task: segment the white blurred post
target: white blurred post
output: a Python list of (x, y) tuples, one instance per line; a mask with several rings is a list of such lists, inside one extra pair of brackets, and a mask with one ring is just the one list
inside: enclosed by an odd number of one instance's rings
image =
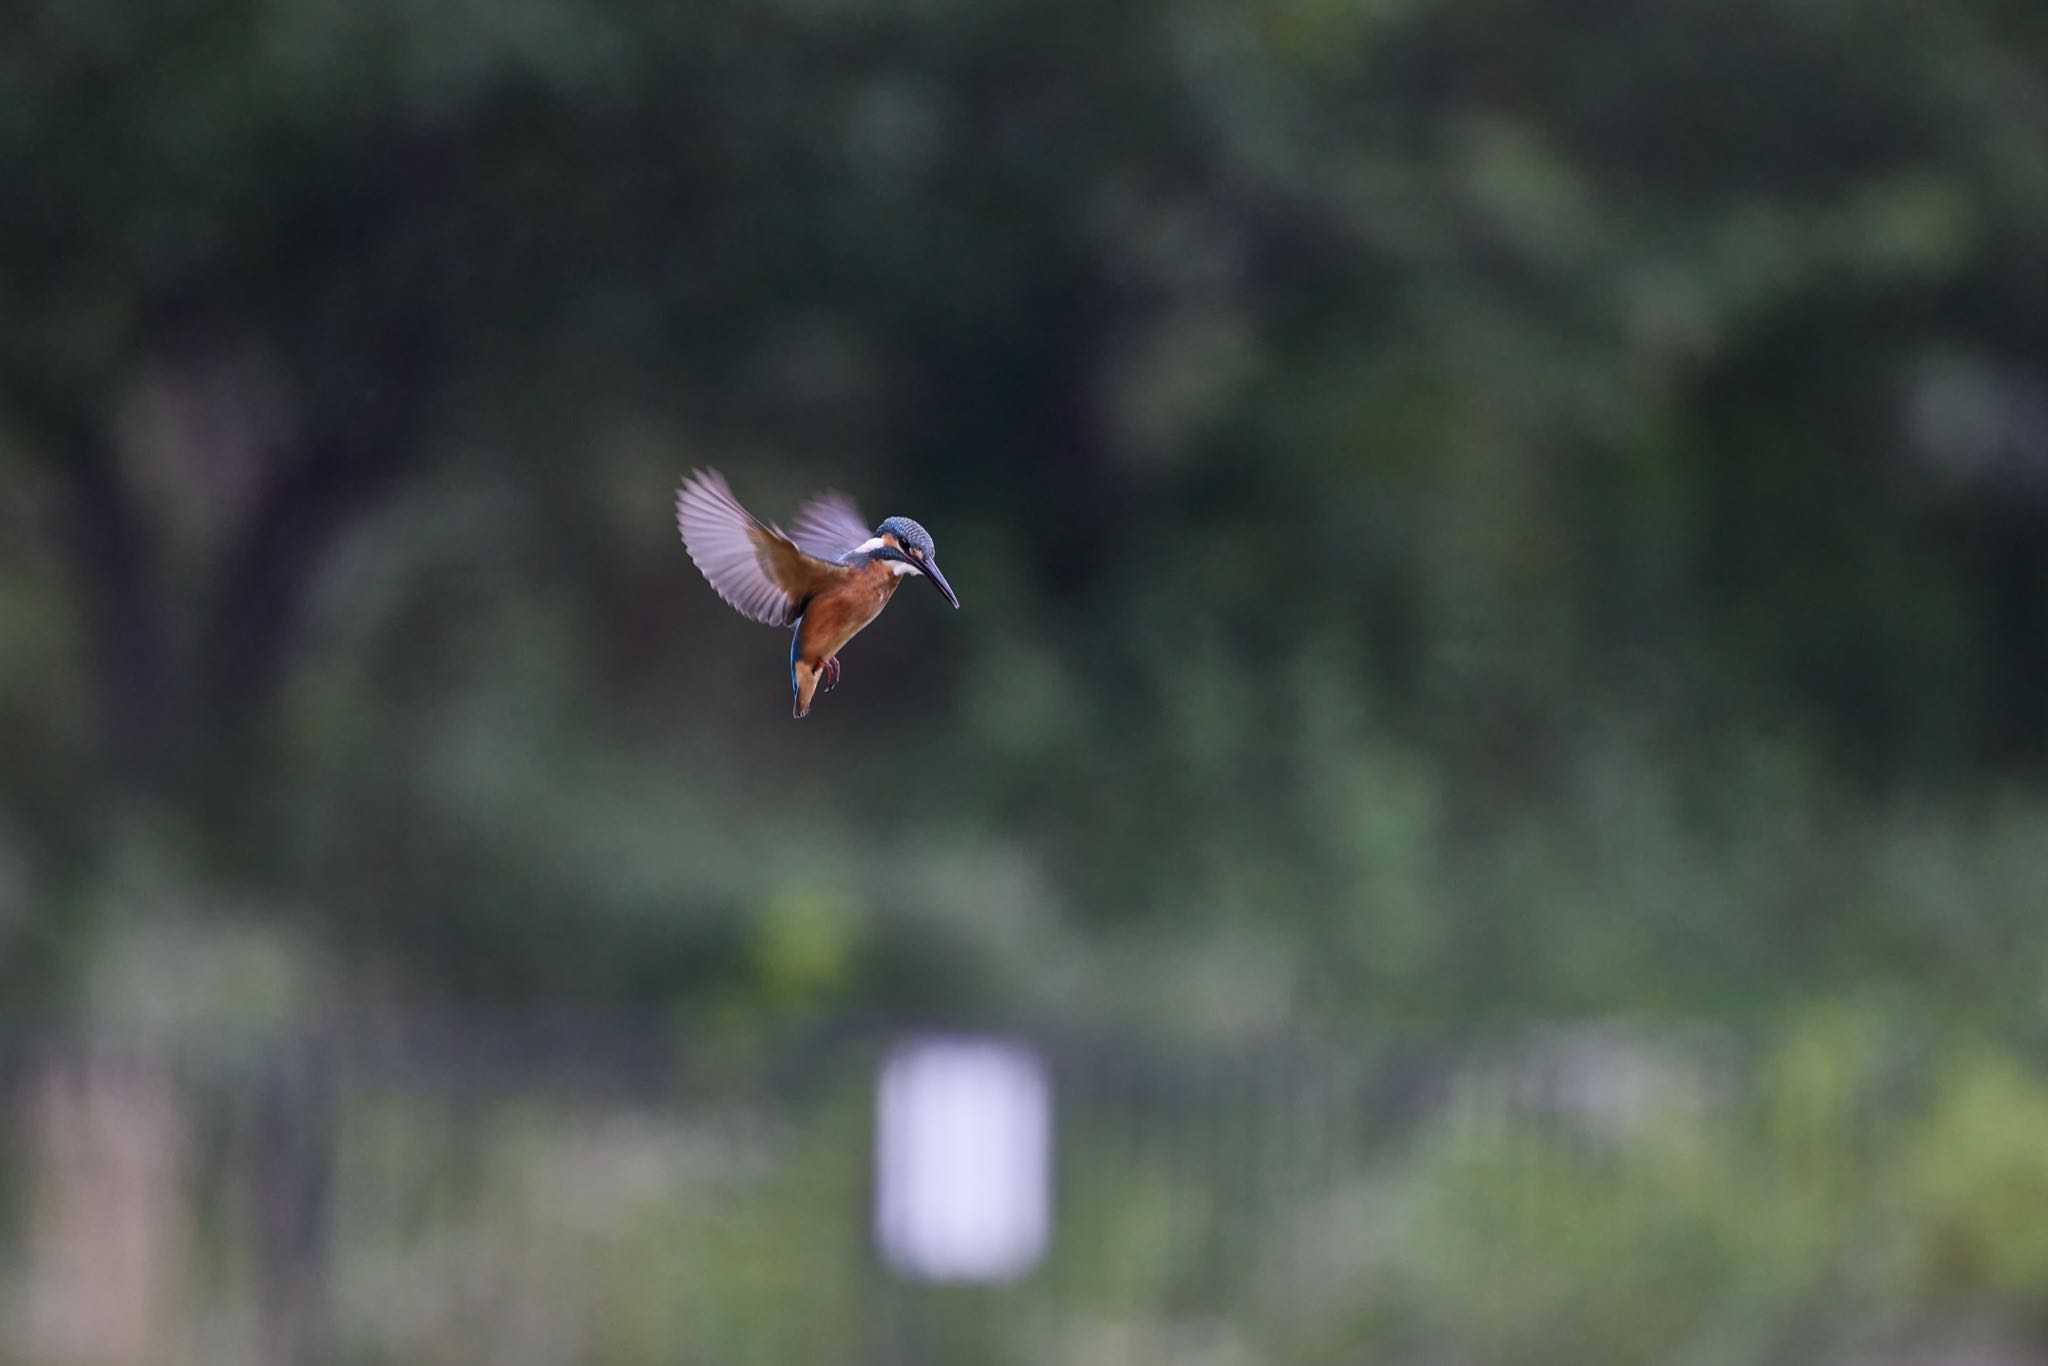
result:
[(892, 1048), (880, 1072), (877, 1102), (875, 1216), (877, 1242), (888, 1265), (905, 1278), (941, 1282), (1002, 1282), (1028, 1273), (1043, 1255), (1050, 1224), (1051, 1098), (1048, 1071), (1036, 1052), (1019, 1043), (992, 1038), (930, 1037), (905, 1041)]

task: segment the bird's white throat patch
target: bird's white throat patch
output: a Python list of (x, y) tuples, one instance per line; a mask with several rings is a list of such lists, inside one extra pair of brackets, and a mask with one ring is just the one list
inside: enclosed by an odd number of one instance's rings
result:
[[(904, 560), (888, 560), (887, 564), (891, 573), (898, 578), (907, 574), (923, 572), (916, 565)], [(870, 553), (882, 547), (885, 541), (879, 536), (870, 538), (854, 548), (851, 553), (858, 554)]]

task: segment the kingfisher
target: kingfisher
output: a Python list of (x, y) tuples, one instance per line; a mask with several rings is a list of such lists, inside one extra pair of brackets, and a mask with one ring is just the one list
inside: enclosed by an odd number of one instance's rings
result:
[(891, 516), (871, 529), (851, 499), (835, 490), (816, 495), (801, 507), (788, 533), (753, 516), (735, 499), (724, 476), (715, 469), (697, 469), (681, 483), (676, 500), (677, 526), (690, 556), (715, 591), (744, 616), (766, 624), (792, 627), (789, 667), (795, 719), (807, 716), (817, 690), (832, 691), (843, 677), (838, 652), (882, 611), (905, 576), (923, 576), (957, 609), (960, 602), (936, 563), (934, 541), (922, 525), (906, 517)]

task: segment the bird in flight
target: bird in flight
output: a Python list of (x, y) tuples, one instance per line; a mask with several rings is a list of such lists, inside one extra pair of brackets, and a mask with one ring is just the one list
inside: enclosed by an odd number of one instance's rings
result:
[(838, 651), (880, 613), (905, 575), (923, 576), (957, 609), (960, 602), (937, 565), (932, 538), (920, 524), (905, 517), (889, 517), (871, 530), (850, 498), (834, 491), (814, 496), (800, 509), (789, 533), (757, 519), (738, 502), (719, 471), (700, 468), (683, 481), (676, 498), (677, 525), (690, 556), (715, 591), (745, 617), (771, 625), (793, 627), (789, 668), (795, 718), (807, 716), (818, 688), (830, 693), (843, 676)]

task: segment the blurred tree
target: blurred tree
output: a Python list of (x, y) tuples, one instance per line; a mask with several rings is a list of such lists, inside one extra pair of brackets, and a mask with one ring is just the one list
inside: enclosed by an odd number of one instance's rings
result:
[[(2048, 714), (2048, 453), (2038, 240), (2048, 207), (2039, 28), (2006, 4), (1395, 4), (788, 0), (765, 6), (535, 1), (501, 8), (188, 0), (143, 12), (24, 0), (0, 65), (0, 457), (15, 486), (0, 625), (24, 671), (0, 690), (9, 819), (38, 891), (0, 925), (17, 983), (45, 979), (147, 845), (208, 898), (252, 886), (414, 990), (687, 998), (708, 1008), (1112, 1001), (1133, 962), (1155, 967), (1166, 1014), (1225, 963), (1218, 1016), (1694, 1004), (1901, 970), (1873, 917), (1841, 911), (1900, 803), (1936, 802), (1957, 849), (2018, 784), (2003, 830), (2036, 829)], [(782, 726), (776, 645), (720, 616), (665, 529), (674, 477), (719, 462), (764, 514), (829, 481), (934, 527), (970, 611), (865, 636), (833, 718)], [(2001, 925), (2040, 885), (2020, 842), (1988, 833), (1969, 913)], [(788, 906), (805, 907), (802, 990), (787, 969)], [(2038, 935), (2010, 956), (2014, 982), (2046, 966)]]

